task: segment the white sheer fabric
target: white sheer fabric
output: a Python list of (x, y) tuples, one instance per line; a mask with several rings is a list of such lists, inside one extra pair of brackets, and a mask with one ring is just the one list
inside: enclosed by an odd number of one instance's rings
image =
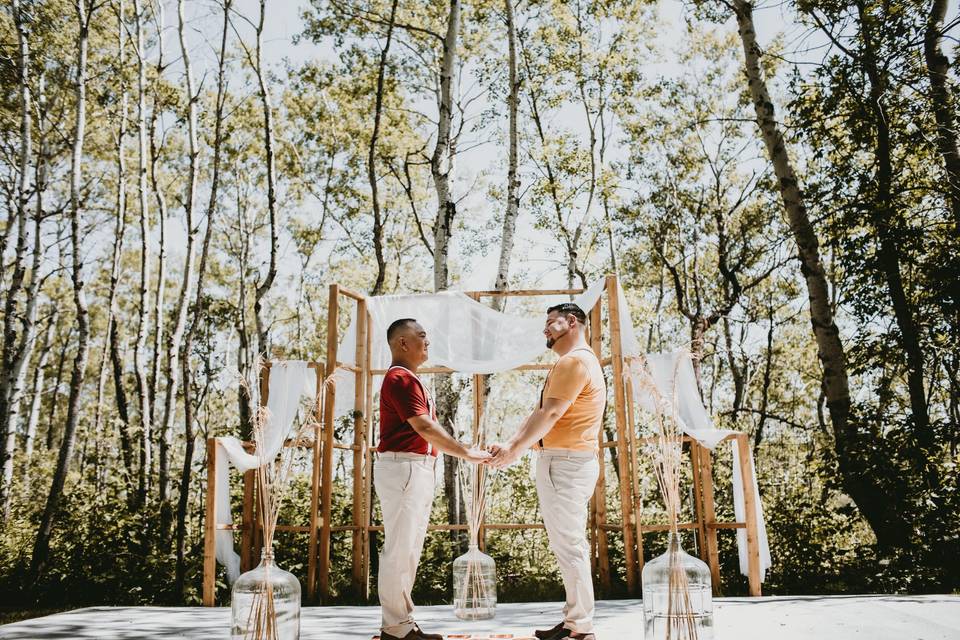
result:
[[(316, 393), (316, 371), (308, 367), (308, 363), (304, 361), (278, 361), (271, 364), (269, 380), (268, 413), (264, 429), (265, 450), (262, 459), (272, 460), (280, 451), (300, 408), (301, 399), (305, 397), (313, 399)], [(217, 471), (216, 522), (222, 524), (232, 524), (228, 462), (241, 472), (259, 467), (260, 456), (246, 452), (240, 440), (231, 436), (217, 438), (216, 457)], [(218, 530), (215, 535), (216, 559), (226, 567), (228, 580), (231, 584), (240, 576), (240, 557), (233, 549), (233, 533), (229, 530)]]
[[(432, 294), (377, 296), (367, 298), (373, 336), (371, 360), (373, 369), (387, 369), (392, 359), (384, 335), (391, 321), (407, 317), (416, 318), (426, 330), (430, 341), (430, 365), (445, 366), (463, 373), (493, 373), (505, 371), (536, 360), (544, 353), (543, 316), (520, 316), (501, 313), (459, 292), (447, 292)], [(690, 359), (685, 352), (643, 355), (622, 288), (618, 292), (622, 352), (625, 357), (643, 356), (648, 363), (660, 393), (676, 401), (684, 432), (711, 449), (732, 432), (715, 428), (701, 401)], [(336, 373), (336, 393), (335, 412), (338, 417), (353, 412), (355, 373), (340, 368)], [(338, 347), (338, 360), (345, 364), (355, 364), (356, 318), (353, 318)], [(587, 313), (598, 303), (605, 289), (605, 279), (599, 279), (573, 300)], [(757, 498), (758, 526), (762, 575), (771, 564), (761, 505)], [(744, 518), (743, 494), (739, 481), (734, 481), (734, 505), (738, 520)], [(746, 574), (746, 537), (742, 530), (737, 534), (742, 573)], [(639, 391), (641, 385), (634, 383), (635, 398), (638, 403), (649, 403), (650, 399)], [(755, 478), (752, 490), (759, 496)]]

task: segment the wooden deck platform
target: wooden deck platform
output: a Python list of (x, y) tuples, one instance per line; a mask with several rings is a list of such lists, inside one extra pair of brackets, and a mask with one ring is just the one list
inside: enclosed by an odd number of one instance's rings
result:
[[(716, 640), (960, 640), (960, 596), (879, 596), (720, 598), (715, 601)], [(93, 607), (0, 626), (0, 638), (5, 640), (48, 639), (152, 640), (169, 639), (212, 640), (229, 638), (229, 608)], [(418, 607), (417, 619), (426, 631), (450, 634), (470, 634), (479, 639), (495, 634), (513, 634), (515, 638), (528, 637), (535, 627), (552, 626), (560, 617), (560, 603), (499, 604), (495, 620), (467, 624), (455, 619), (449, 606)], [(302, 640), (369, 639), (379, 630), (379, 607), (332, 607), (309, 607), (302, 610)], [(597, 602), (596, 628), (598, 640), (642, 640), (642, 604), (637, 600)]]

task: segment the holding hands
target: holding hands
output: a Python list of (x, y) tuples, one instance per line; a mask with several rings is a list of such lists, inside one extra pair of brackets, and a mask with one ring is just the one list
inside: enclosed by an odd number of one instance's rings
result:
[(496, 469), (502, 469), (514, 463), (521, 457), (522, 451), (513, 444), (508, 443), (506, 444), (492, 444), (488, 446), (490, 457), (484, 463)]
[(485, 464), (489, 462), (492, 456), (491, 453), (485, 450), (477, 448), (468, 448), (465, 453), (463, 459), (469, 462), (479, 464)]

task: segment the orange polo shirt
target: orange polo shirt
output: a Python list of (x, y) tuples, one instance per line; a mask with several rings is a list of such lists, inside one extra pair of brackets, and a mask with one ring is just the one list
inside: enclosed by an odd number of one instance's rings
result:
[(564, 449), (582, 451), (599, 451), (598, 441), (607, 395), (602, 368), (594, 352), (588, 348), (580, 347), (562, 356), (549, 371), (541, 397), (571, 401), (571, 405), (541, 441), (541, 447), (549, 449)]

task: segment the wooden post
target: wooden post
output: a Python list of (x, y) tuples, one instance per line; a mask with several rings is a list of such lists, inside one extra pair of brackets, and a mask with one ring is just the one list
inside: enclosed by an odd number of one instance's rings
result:
[[(480, 433), (480, 427), (484, 409), (486, 381), (486, 376), (482, 374), (473, 374), (472, 379), (473, 401), (473, 409), (472, 432), (471, 444), (484, 445), (485, 435)], [(486, 528), (484, 525), (486, 517), (485, 511), (478, 532), (478, 546), (481, 551), (485, 551), (485, 542)], [(468, 296), (479, 303), (480, 296), (477, 293), (472, 293)], [(476, 480), (479, 480), (479, 469), (475, 470)], [(461, 461), (457, 464), (467, 464)]]
[(633, 514), (630, 496), (630, 449), (626, 432), (625, 398), (623, 374), (623, 362), (619, 308), (619, 284), (616, 275), (608, 275), (606, 279), (606, 292), (608, 299), (611, 350), (613, 370), (614, 399), (618, 442), (622, 518), (627, 587), (630, 595), (638, 595), (634, 533), (637, 522), (633, 522)]
[(696, 533), (699, 550), (699, 556), (704, 562), (708, 562), (709, 556), (706, 538), (706, 531), (704, 523), (703, 484), (701, 469), (701, 452), (704, 448), (700, 443), (695, 440), (691, 440), (689, 452), (691, 460), (694, 495), (694, 517), (697, 524)]
[(639, 455), (638, 445), (636, 441), (636, 426), (633, 380), (629, 377), (626, 381), (626, 399), (628, 420), (627, 425), (627, 431), (629, 439), (631, 487), (631, 502), (635, 531), (637, 550), (638, 576), (642, 577), (642, 570), (644, 565), (643, 540), (641, 525), (642, 505), (640, 499), (640, 481), (638, 465)]
[(365, 390), (366, 376), (364, 375), (363, 364), (366, 360), (368, 324), (368, 315), (365, 301), (361, 300), (356, 302), (356, 316), (357, 332), (354, 364), (356, 364), (354, 395), (354, 408), (355, 412), (354, 427), (353, 474), (353, 524), (355, 528), (352, 533), (352, 585), (354, 593), (359, 596), (362, 590), (364, 553), (363, 548), (363, 528), (365, 524), (363, 507), (364, 497), (363, 473), (366, 457), (363, 447), (365, 441), (366, 417), (364, 410), (365, 404)]
[[(472, 384), (474, 392), (473, 432), (472, 442), (482, 447), (486, 444), (485, 440), (486, 434), (481, 432), (481, 426), (483, 417), (485, 401), (486, 376), (482, 374), (474, 374)], [(485, 542), (486, 530), (485, 523), (487, 514), (484, 510), (478, 533), (478, 546), (481, 551), (486, 551), (486, 546)], [(475, 472), (478, 481), (480, 472), (478, 468)]]
[(738, 450), (741, 481), (743, 489), (748, 554), (748, 573), (749, 591), (751, 596), (761, 596), (761, 591), (759, 547), (757, 517), (757, 506), (753, 490), (754, 476), (751, 461), (751, 454), (747, 434), (739, 433), (736, 437)]
[(215, 602), (216, 572), (216, 505), (217, 491), (216, 438), (208, 438), (206, 443), (207, 455), (207, 484), (204, 529), (204, 550), (202, 600), (203, 606), (210, 607), (214, 606)]
[[(611, 582), (608, 551), (609, 547), (608, 534), (606, 527), (606, 460), (605, 433), (602, 427), (598, 436), (599, 446), (599, 472), (597, 484), (592, 501), (592, 512), (595, 517), (592, 539), (596, 548), (596, 564), (595, 571), (599, 572), (599, 581), (605, 593), (609, 593), (611, 588)], [(590, 345), (598, 359), (603, 362), (602, 345), (602, 297), (590, 312)]]
[[(326, 390), (326, 397), (324, 408), (321, 492), (322, 527), (319, 545), (319, 580), (320, 600), (326, 600), (329, 595), (329, 566), (331, 539), (332, 491), (333, 471), (334, 426), (336, 391), (335, 386), (331, 385)], [(329, 290), (327, 332), (327, 351), (325, 377), (333, 375), (337, 366), (339, 288), (338, 284), (331, 284)]]
[(373, 466), (371, 447), (374, 439), (373, 410), (373, 376), (371, 372), (372, 366), (372, 323), (370, 313), (367, 309), (367, 345), (365, 357), (363, 364), (357, 363), (363, 370), (366, 381), (365, 417), (366, 435), (363, 443), (364, 461), (364, 469), (363, 538), (363, 589), (362, 596), (365, 601), (370, 598), (370, 525), (372, 525), (373, 503), (373, 489), (372, 485), (373, 471)]
[(314, 441), (312, 449), (311, 497), (310, 506), (308, 560), (307, 587), (307, 601), (312, 602), (316, 594), (318, 547), (319, 512), (323, 430), (321, 424), (320, 406), (326, 399), (326, 389), (324, 383), (325, 367), (317, 362), (314, 367), (316, 378), (316, 398), (319, 403), (314, 409)]
[(721, 577), (719, 567), (719, 561), (715, 506), (714, 501), (712, 466), (712, 451), (702, 446), (700, 452), (701, 487), (703, 500), (706, 535), (707, 564), (710, 568), (713, 587), (713, 594), (718, 596), (722, 595)]

